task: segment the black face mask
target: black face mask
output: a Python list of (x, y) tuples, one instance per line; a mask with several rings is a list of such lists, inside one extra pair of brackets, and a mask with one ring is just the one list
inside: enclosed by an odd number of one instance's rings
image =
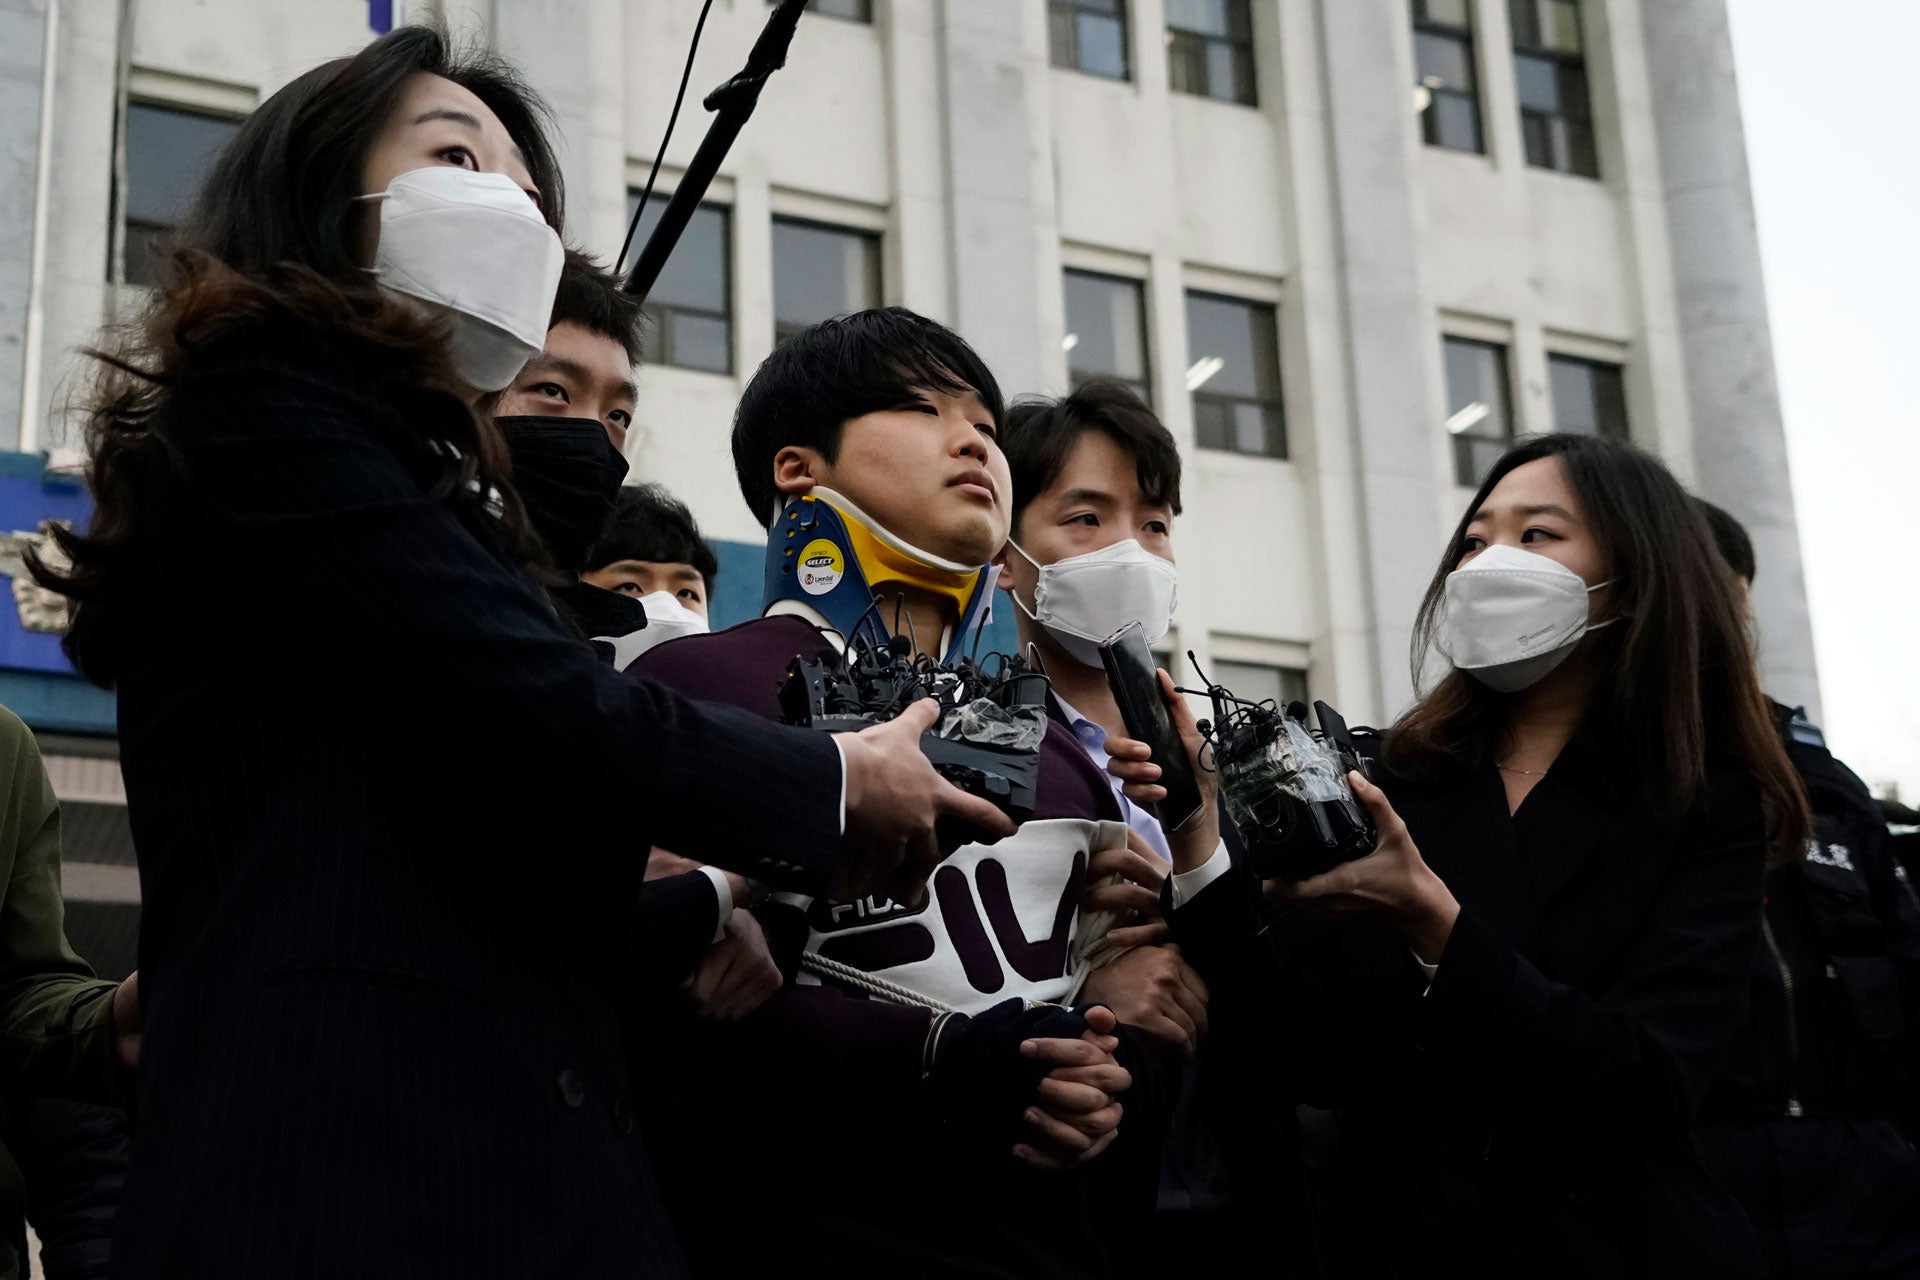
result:
[(560, 569), (574, 573), (582, 568), (591, 545), (600, 537), (612, 515), (629, 465), (608, 437), (604, 423), (594, 419), (536, 416), (513, 416), (494, 419), (508, 446), (513, 468), (513, 484), (521, 498), (531, 524)]

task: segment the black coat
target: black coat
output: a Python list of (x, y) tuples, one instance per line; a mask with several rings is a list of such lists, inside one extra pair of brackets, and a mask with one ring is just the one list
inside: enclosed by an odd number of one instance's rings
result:
[(1268, 932), (1275, 949), (1269, 1034), (1303, 1101), (1337, 1111), (1340, 1128), (1325, 1241), (1338, 1273), (1618, 1277), (1740, 1275), (1753, 1270), (1752, 1242), (1736, 1207), (1702, 1172), (1688, 1137), (1695, 1106), (1743, 1012), (1756, 935), (1765, 852), (1757, 787), (1742, 770), (1712, 768), (1705, 801), (1683, 825), (1661, 824), (1621, 782), (1624, 761), (1583, 731), (1512, 817), (1493, 765), (1437, 781), (1382, 780), (1427, 862), (1463, 905), (1430, 989), (1402, 935), (1372, 921), (1299, 911)]
[(703, 708), (608, 670), (562, 628), (541, 593), (499, 554), (479, 495), (435, 499), (448, 456), (429, 439), (456, 436), (463, 408), (446, 397), (404, 390), (382, 353), (280, 320), (232, 331), (187, 356), (162, 425), (173, 459), (142, 477), (119, 704), (122, 757), (143, 888), (141, 1119), (114, 1252), (118, 1276), (653, 1276), (679, 1266), (635, 1132), (620, 1021), (627, 938), (649, 847), (657, 842), (803, 892), (825, 887), (838, 843), (839, 760), (828, 739), (727, 710)]
[(1920, 1159), (1911, 1143), (1920, 1130), (1920, 904), (1894, 862), (1881, 812), (1861, 780), (1827, 750), (1820, 732), (1789, 708), (1774, 705), (1784, 744), (1806, 788), (1815, 827), (1805, 854), (1773, 870), (1768, 879), (1764, 942), (1752, 973), (1752, 1010), (1721, 1075), (1702, 1103), (1699, 1141), (1708, 1166), (1748, 1210), (1771, 1274), (1802, 1277), (1910, 1275), (1920, 1268)]

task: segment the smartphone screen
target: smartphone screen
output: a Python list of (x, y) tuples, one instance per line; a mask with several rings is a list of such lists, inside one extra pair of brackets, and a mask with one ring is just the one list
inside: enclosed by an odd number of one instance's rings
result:
[(1100, 646), (1103, 664), (1129, 736), (1148, 745), (1152, 761), (1162, 769), (1161, 783), (1168, 795), (1150, 808), (1166, 830), (1175, 831), (1191, 819), (1201, 806), (1201, 797), (1189, 758), (1177, 732), (1159, 683), (1155, 661), (1141, 625), (1136, 621), (1121, 629)]

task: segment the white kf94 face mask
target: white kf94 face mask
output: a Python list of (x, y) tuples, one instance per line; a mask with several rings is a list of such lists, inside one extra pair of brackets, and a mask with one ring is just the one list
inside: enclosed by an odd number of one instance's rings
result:
[(397, 175), (384, 192), (357, 198), (381, 202), (379, 236), (373, 268), (383, 287), (449, 311), (455, 321), (451, 352), (456, 372), (475, 390), (494, 391), (508, 386), (529, 359), (543, 348), (564, 259), (562, 242), (524, 191), (506, 175), (435, 165)]
[(1588, 587), (1579, 575), (1547, 556), (1496, 543), (1450, 574), (1445, 583), (1444, 607), (1446, 650), (1452, 664), (1498, 692), (1513, 693), (1533, 685), (1561, 663), (1585, 634), (1619, 619), (1589, 625), (1589, 595), (1613, 579)]
[(691, 635), (707, 634), (710, 629), (707, 618), (682, 604), (673, 593), (661, 589), (638, 598), (647, 618), (645, 627), (619, 637), (595, 637), (614, 647), (614, 669), (623, 671), (642, 654), (662, 643)]
[(1102, 668), (1099, 645), (1128, 624), (1139, 621), (1149, 644), (1167, 635), (1177, 598), (1177, 572), (1173, 564), (1145, 550), (1137, 540), (1129, 539), (1094, 551), (1042, 566), (1010, 539), (1013, 550), (1034, 565), (1038, 573), (1031, 609), (1014, 591), (1014, 603), (1053, 637), (1071, 657), (1089, 667)]

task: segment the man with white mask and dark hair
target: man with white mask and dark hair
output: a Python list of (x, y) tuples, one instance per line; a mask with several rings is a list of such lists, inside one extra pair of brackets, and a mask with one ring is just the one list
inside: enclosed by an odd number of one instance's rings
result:
[[(1272, 1089), (1248, 1092), (1262, 1056), (1233, 1041), (1245, 1028), (1225, 1025), (1207, 1046), (1209, 986), (1167, 937), (1162, 912), (1188, 904), (1231, 864), (1229, 856), (1211, 857), (1221, 842), (1217, 814), (1210, 804), (1171, 837), (1151, 810), (1128, 799), (1108, 774), (1135, 840), (1132, 849), (1100, 851), (1089, 869), (1088, 907), (1138, 911), (1140, 922), (1108, 935), (1131, 948), (1090, 978), (1087, 998), (1105, 1001), (1125, 1023), (1137, 1025), (1198, 1059), (1186, 1071), (1166, 1142), (1155, 1213), (1120, 1205), (1104, 1225), (1118, 1276), (1164, 1274), (1167, 1263), (1211, 1275), (1272, 1238), (1271, 1204), (1291, 1202), (1273, 1184), (1292, 1163), (1291, 1107), (1272, 1107)], [(1013, 487), (1013, 520), (1000, 583), (1014, 603), (1022, 646), (1038, 651), (1052, 684), (1054, 717), (1070, 728), (1085, 753), (1106, 774), (1108, 739), (1129, 736), (1099, 656), (1099, 643), (1129, 623), (1139, 622), (1150, 644), (1167, 636), (1177, 598), (1173, 527), (1181, 509), (1179, 451), (1169, 431), (1130, 387), (1111, 379), (1093, 379), (1059, 400), (1026, 399), (1010, 408), (1004, 441)]]

